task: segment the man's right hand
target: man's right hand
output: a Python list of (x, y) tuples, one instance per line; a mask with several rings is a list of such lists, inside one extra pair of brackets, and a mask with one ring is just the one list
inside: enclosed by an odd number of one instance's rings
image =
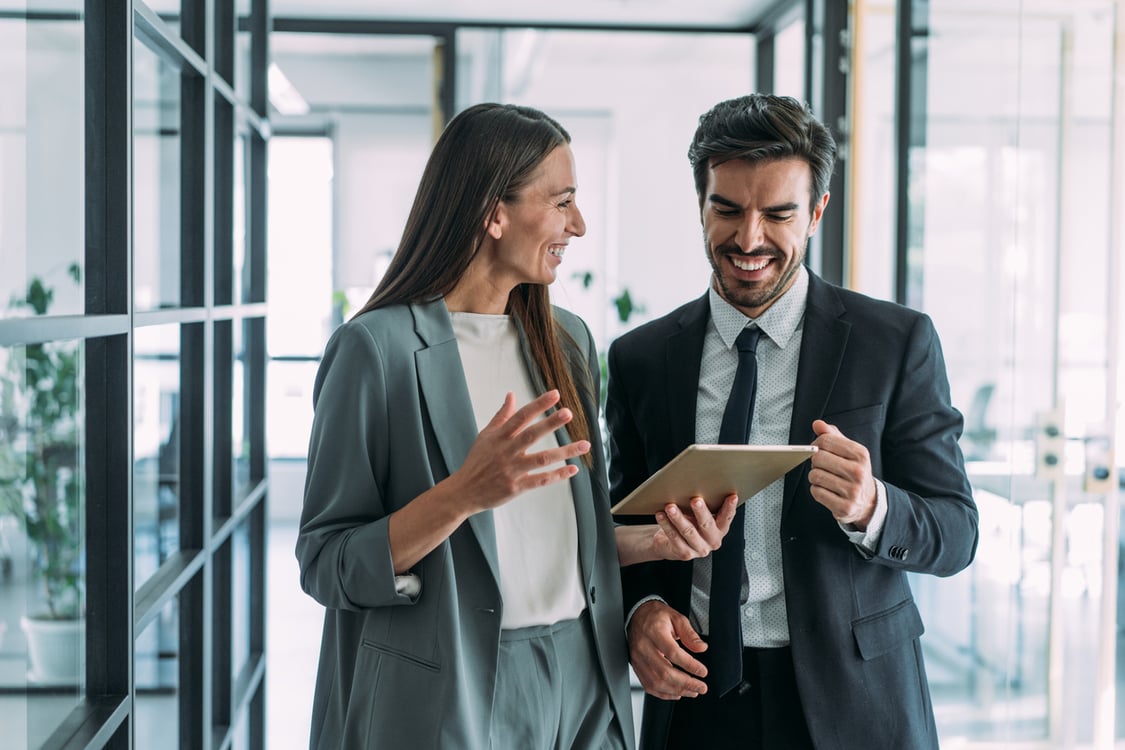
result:
[(695, 697), (708, 691), (702, 679), (707, 673), (706, 667), (691, 655), (706, 651), (707, 645), (691, 626), (688, 618), (662, 601), (652, 600), (638, 608), (629, 622), (628, 635), (630, 646), (630, 658), (634, 671), (647, 693), (663, 700), (677, 700), (683, 697)]

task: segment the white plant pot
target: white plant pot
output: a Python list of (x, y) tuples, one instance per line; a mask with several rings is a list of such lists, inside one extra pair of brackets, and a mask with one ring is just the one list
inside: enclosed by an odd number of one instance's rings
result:
[(23, 616), (20, 622), (28, 644), (29, 664), (28, 681), (37, 685), (56, 686), (78, 685), (83, 681), (85, 620), (58, 620), (40, 619)]

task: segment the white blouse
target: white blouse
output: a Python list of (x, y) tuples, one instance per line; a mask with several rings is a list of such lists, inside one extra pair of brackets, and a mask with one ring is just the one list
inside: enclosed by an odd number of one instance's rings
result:
[[(502, 628), (509, 629), (548, 624), (579, 617), (585, 607), (578, 557), (577, 524), (569, 481), (559, 481), (543, 487), (531, 489), (493, 510), (503, 601)], [(517, 408), (542, 395), (534, 392), (521, 352), (517, 328), (510, 316), (472, 313), (450, 313), (478, 427), (483, 429), (500, 408), (508, 391), (515, 393)], [(548, 433), (528, 451), (536, 451), (558, 446), (554, 433)]]

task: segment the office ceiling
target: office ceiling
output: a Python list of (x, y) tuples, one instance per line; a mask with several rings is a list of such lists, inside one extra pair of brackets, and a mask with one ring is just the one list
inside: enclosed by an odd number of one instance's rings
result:
[(564, 3), (534, 3), (527, 0), (358, 0), (270, 0), (271, 14), (277, 17), (334, 18), (395, 20), (523, 23), (536, 24), (594, 24), (638, 26), (709, 27), (744, 27), (754, 23), (780, 4), (778, 0), (705, 0), (701, 3), (682, 0), (570, 0)]

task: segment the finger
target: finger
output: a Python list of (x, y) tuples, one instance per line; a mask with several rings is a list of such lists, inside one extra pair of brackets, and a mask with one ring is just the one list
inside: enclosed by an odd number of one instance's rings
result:
[(572, 442), (560, 446), (527, 453), (517, 459), (515, 465), (520, 470), (532, 473), (537, 473), (559, 463), (587, 454), (591, 447), (591, 442), (584, 440)]
[[(665, 508), (667, 516), (681, 542), (687, 546), (695, 558), (709, 555), (713, 548), (709, 541), (704, 537), (696, 519), (697, 514), (693, 508), (693, 516), (689, 516), (676, 505), (671, 504)], [(714, 533), (714, 520), (704, 505), (703, 511), (711, 528), (711, 533)]]
[[(719, 525), (719, 521), (712, 513), (701, 497), (692, 498), (690, 505), (694, 519), (694, 525), (698, 530), (698, 534), (701, 539), (704, 554), (708, 554), (719, 547), (726, 532), (726, 528)], [(725, 505), (720, 507), (720, 513)]]
[(500, 408), (494, 415), (484, 429), (498, 426), (509, 420), (515, 412), (515, 394), (510, 391), (506, 393), (503, 403)]
[(815, 419), (812, 424), (812, 428), (815, 434), (819, 437), (827, 434), (836, 435), (842, 435), (841, 431), (836, 427), (821, 419)]
[(556, 431), (573, 420), (574, 414), (570, 409), (564, 407), (542, 419), (520, 429), (512, 435), (523, 449), (529, 448), (540, 441), (543, 437)]
[(732, 493), (725, 498), (719, 513), (716, 519), (716, 523), (719, 529), (724, 536), (730, 529), (737, 512), (738, 502), (738, 496)]
[(687, 561), (701, 556), (683, 537), (680, 531), (668, 516), (666, 511), (660, 511), (655, 514), (655, 518), (667, 542), (669, 549), (660, 554), (666, 559)]
[(533, 489), (546, 486), (572, 477), (578, 473), (579, 467), (573, 464), (564, 464), (563, 466), (553, 469), (526, 473), (516, 481), (517, 494)]
[(558, 389), (553, 389), (544, 393), (517, 410), (510, 418), (507, 425), (510, 429), (512, 434), (516, 434), (524, 430), (539, 419), (542, 414), (559, 402), (561, 398)]

